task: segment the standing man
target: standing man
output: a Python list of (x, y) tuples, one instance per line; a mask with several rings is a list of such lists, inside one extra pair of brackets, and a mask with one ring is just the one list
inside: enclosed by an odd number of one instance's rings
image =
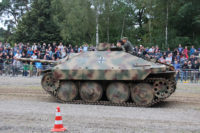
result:
[(3, 68), (4, 64), (3, 57), (4, 56), (0, 55), (0, 75), (4, 74), (3, 73)]
[(15, 76), (17, 76), (19, 71), (20, 65), (20, 61), (16, 60), (19, 58), (21, 58), (22, 55), (20, 53), (18, 49), (17, 52), (15, 56), (14, 55), (13, 68), (13, 76), (17, 75)]
[(127, 37), (123, 37), (122, 39), (123, 43), (123, 47), (126, 52), (133, 52), (134, 50), (134, 49), (130, 41), (129, 42)]
[(5, 76), (10, 75), (11, 71), (10, 73), (11, 69), (12, 59), (10, 59), (9, 55), (6, 56), (5, 65), (5, 74), (7, 75)]

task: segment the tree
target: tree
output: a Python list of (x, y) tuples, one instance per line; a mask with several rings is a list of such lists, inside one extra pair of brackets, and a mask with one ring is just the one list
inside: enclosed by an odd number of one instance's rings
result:
[(188, 45), (197, 43), (200, 36), (199, 35), (198, 27), (200, 23), (196, 23), (195, 18), (198, 18), (198, 14), (200, 14), (200, 2), (197, 0), (193, 0), (189, 1), (185, 0), (169, 0), (165, 1), (159, 0), (155, 0), (155, 4), (154, 2), (153, 7), (152, 31), (152, 35), (154, 43), (161, 44), (166, 44), (162, 46), (164, 47), (163, 48), (169, 47), (168, 46), (172, 48), (177, 47), (178, 44), (181, 43), (184, 45)]
[(53, 17), (54, 15), (54, 22), (59, 26), (60, 32), (61, 30), (60, 34), (65, 42), (68, 42), (74, 44), (81, 44), (85, 42), (91, 43), (91, 40), (94, 40), (95, 34), (95, 14), (94, 10), (91, 9), (91, 4), (89, 1), (81, 0), (64, 0), (56, 1), (58, 0), (53, 0), (52, 3), (54, 12)]
[[(21, 17), (28, 11), (29, 11), (30, 7), (29, 4), (31, 4), (32, 0), (3, 0), (1, 4), (0, 2), (0, 14), (1, 16), (4, 15), (9, 17), (7, 19), (5, 19), (5, 25), (9, 25), (15, 27), (18, 23), (18, 19), (19, 21)], [(14, 19), (9, 19), (10, 16), (12, 18)]]
[(5, 35), (6, 31), (2, 28), (0, 28), (0, 41), (3, 42), (4, 42)]
[(52, 15), (53, 11), (51, 7), (51, 1), (41, 0), (35, 0), (32, 5), (31, 8), (31, 10), (25, 14), (19, 22), (19, 24), (18, 24), (14, 34), (14, 37), (17, 42), (43, 42), (50, 43), (54, 41), (60, 41), (61, 39), (60, 35), (58, 34), (60, 33), (59, 28), (54, 22), (52, 18)]
[[(39, 42), (43, 41), (47, 42), (58, 41), (62, 40), (67, 43), (77, 44), (81, 44), (85, 42), (98, 45), (99, 42), (115, 42), (123, 36), (127, 36), (134, 45), (142, 44), (146, 46), (158, 45), (163, 49), (176, 47), (180, 42), (184, 45), (196, 44), (197, 45), (200, 40), (200, 31), (198, 30), (200, 27), (200, 0), (142, 0), (69, 0), (34, 0), (30, 7), (26, 0), (13, 0), (12, 4), (9, 0), (4, 0), (2, 4), (0, 4), (0, 11), (1, 15), (10, 13), (11, 10), (13, 12), (9, 15), (14, 17), (13, 24), (17, 25), (16, 30), (15, 28), (13, 38), (18, 41), (31, 42)], [(12, 7), (16, 4), (16, 8)], [(9, 29), (12, 29), (11, 25)]]
[(102, 41), (107, 42), (115, 42), (124, 36), (128, 36), (131, 35), (130, 40), (134, 40), (136, 38), (133, 36), (131, 34), (135, 28), (134, 25), (135, 25), (134, 16), (134, 7), (132, 7), (133, 3), (129, 3), (118, 0), (110, 0), (108, 1), (104, 1), (104, 5), (100, 15), (99, 17), (100, 33), (100, 37)]

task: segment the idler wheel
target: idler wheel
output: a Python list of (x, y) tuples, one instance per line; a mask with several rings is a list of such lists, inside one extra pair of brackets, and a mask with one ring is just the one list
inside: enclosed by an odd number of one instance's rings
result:
[(171, 93), (173, 89), (173, 87), (170, 83), (169, 81), (165, 80), (161, 80), (159, 81), (155, 81), (154, 86), (153, 84), (155, 95), (156, 97), (161, 98), (167, 98)]
[(60, 99), (67, 102), (70, 101), (74, 100), (76, 97), (78, 93), (78, 91), (77, 87), (74, 82), (68, 81), (61, 81), (60, 83), (60, 87), (57, 93), (57, 95), (59, 98)]
[(130, 93), (129, 87), (125, 84), (124, 83), (116, 82), (115, 83), (111, 83), (107, 88), (106, 93), (108, 100), (109, 100), (114, 103), (121, 103), (125, 102), (129, 99)]
[(80, 96), (84, 101), (89, 102), (95, 102), (101, 99), (103, 91), (103, 90), (100, 84), (99, 84), (95, 82), (86, 82), (82, 84), (81, 83), (80, 91), (79, 89), (80, 95)]
[(42, 76), (41, 84), (43, 88), (44, 89), (49, 92), (51, 92), (55, 90), (59, 87), (59, 81), (57, 81), (53, 78), (52, 73), (47, 73), (45, 74), (44, 74), (43, 78)]
[(138, 105), (143, 106), (145, 106), (151, 103), (152, 103), (152, 102), (154, 98), (154, 93), (152, 89), (152, 86), (150, 84), (144, 83), (140, 83), (136, 85), (134, 85), (131, 89), (131, 97), (134, 102)]
[(175, 91), (176, 87), (176, 82), (174, 78), (174, 80), (172, 79), (168, 79), (167, 81), (167, 85), (169, 93), (171, 94)]

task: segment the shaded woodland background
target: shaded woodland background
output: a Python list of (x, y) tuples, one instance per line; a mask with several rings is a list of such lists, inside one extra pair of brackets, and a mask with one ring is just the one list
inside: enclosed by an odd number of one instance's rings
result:
[(37, 42), (44, 42), (49, 43), (62, 41), (64, 44), (81, 45), (86, 42), (95, 45), (101, 42), (106, 42), (115, 43), (123, 36), (127, 36), (134, 45), (139, 45), (141, 44), (147, 47), (151, 47), (153, 45), (158, 45), (160, 48), (165, 49), (169, 47), (174, 48), (180, 44), (190, 46), (192, 45), (199, 46), (200, 38), (200, 0), (3, 0), (0, 4), (0, 9), (1, 23), (3, 23), (6, 28), (0, 28), (0, 40), (4, 42), (8, 42), (12, 44), (16, 42), (30, 43)]

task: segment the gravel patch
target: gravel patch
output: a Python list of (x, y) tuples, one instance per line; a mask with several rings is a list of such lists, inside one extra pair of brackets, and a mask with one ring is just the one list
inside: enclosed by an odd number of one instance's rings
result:
[(149, 108), (127, 107), (108, 106), (96, 105), (86, 105), (66, 104), (62, 104), (55, 101), (56, 100), (43, 91), (40, 85), (41, 77), (28, 78), (20, 77), (0, 77), (0, 113), (1, 117), (0, 126), (0, 133), (48, 133), (54, 125), (55, 113), (56, 106), (61, 106), (61, 112), (63, 119), (63, 123), (69, 133), (167, 133), (171, 132), (186, 133), (200, 133), (200, 89), (199, 84), (192, 84), (178, 83), (177, 91), (167, 100), (153, 107)]

